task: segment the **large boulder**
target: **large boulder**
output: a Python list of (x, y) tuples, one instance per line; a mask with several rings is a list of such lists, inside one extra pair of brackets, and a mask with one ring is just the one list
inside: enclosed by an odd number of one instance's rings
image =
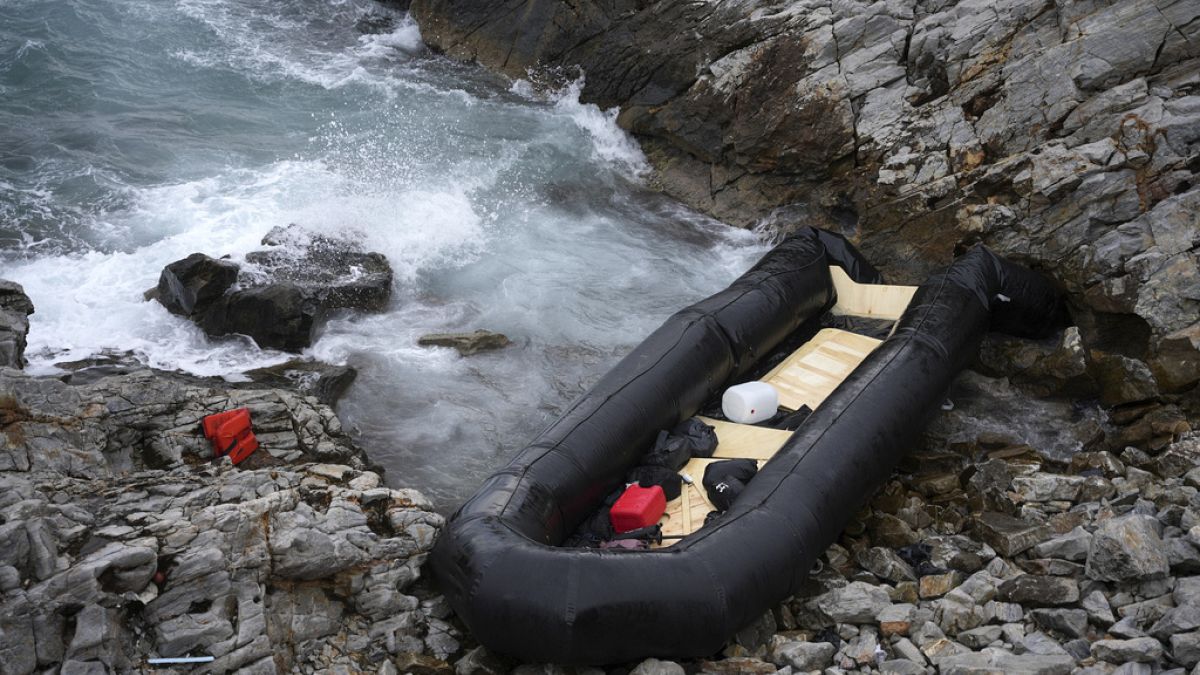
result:
[(243, 266), (197, 253), (165, 267), (157, 287), (147, 294), (164, 305), (169, 311), (192, 319), (210, 336), (238, 334), (252, 338), (260, 347), (298, 353), (311, 344), (324, 319), (337, 310), (381, 311), (391, 298), (393, 271), (383, 254), (366, 252), (352, 240), (313, 234), (294, 226), (272, 229), (262, 241), (268, 249), (247, 254)]
[(0, 367), (22, 368), (24, 364), (24, 356), (29, 328), (28, 316), (34, 312), (34, 306), (20, 284), (5, 280), (0, 280)]
[(218, 260), (201, 253), (196, 253), (167, 265), (161, 273), (157, 286), (149, 294), (172, 313), (187, 317), (205, 312), (231, 288), (238, 279), (239, 266), (227, 260)]
[(1101, 581), (1114, 581), (1149, 580), (1166, 576), (1169, 572), (1169, 564), (1160, 535), (1160, 525), (1156, 519), (1150, 516), (1132, 514), (1107, 520), (1096, 529), (1091, 542), (1086, 562), (1086, 573), (1089, 578)]

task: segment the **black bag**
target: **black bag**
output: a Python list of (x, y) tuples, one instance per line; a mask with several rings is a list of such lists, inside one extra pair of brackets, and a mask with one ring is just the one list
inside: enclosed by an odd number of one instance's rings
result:
[(690, 418), (675, 426), (670, 432), (660, 431), (654, 446), (644, 458), (643, 464), (665, 467), (673, 471), (678, 471), (693, 457), (710, 458), (717, 447), (717, 438), (714, 428), (695, 418)]
[(691, 457), (696, 458), (711, 458), (718, 445), (718, 438), (713, 427), (692, 416), (679, 424), (672, 430), (672, 436), (686, 438)]
[(741, 492), (758, 471), (757, 461), (749, 459), (735, 459), (716, 462), (709, 464), (705, 471), (702, 483), (710, 501), (719, 512), (727, 511)]
[(781, 430), (794, 431), (799, 427), (801, 423), (811, 415), (812, 411), (807, 405), (802, 405), (799, 409), (793, 412), (780, 412), (770, 419), (757, 425)]
[(679, 474), (667, 467), (654, 465), (646, 465), (633, 468), (627, 476), (627, 482), (636, 483), (641, 487), (645, 488), (657, 485), (662, 488), (667, 501), (674, 500), (680, 496), (682, 488), (682, 480)]

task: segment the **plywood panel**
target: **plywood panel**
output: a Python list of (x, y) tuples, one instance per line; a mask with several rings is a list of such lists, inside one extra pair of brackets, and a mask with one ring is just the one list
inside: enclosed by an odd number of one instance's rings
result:
[(781, 406), (795, 411), (805, 405), (815, 410), (828, 396), (881, 342), (877, 339), (837, 329), (823, 329), (762, 379), (776, 387), (779, 393)]
[(872, 318), (897, 321), (910, 303), (918, 287), (910, 286), (871, 284), (862, 284), (854, 282), (842, 268), (831, 265), (830, 272), (838, 298), (836, 304), (831, 310), (833, 314)]
[(712, 457), (719, 458), (745, 458), (766, 460), (773, 456), (788, 438), (792, 435), (791, 431), (773, 429), (724, 421), (699, 416), (701, 421), (714, 427), (718, 440), (718, 445)]

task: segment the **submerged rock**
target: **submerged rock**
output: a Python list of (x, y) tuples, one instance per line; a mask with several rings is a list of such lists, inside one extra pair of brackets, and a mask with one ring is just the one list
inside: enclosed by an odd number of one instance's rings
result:
[(29, 328), (28, 316), (34, 313), (34, 306), (20, 284), (0, 279), (0, 367), (23, 368), (25, 362), (24, 356)]
[(466, 356), (480, 352), (501, 349), (511, 344), (509, 338), (502, 334), (480, 329), (469, 333), (433, 333), (422, 336), (418, 340), (419, 346), (431, 346), (450, 347), (456, 349), (461, 355)]

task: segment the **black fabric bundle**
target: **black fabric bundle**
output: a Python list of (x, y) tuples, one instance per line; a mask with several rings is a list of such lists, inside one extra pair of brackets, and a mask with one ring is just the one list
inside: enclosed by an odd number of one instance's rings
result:
[(745, 489), (746, 485), (758, 472), (757, 461), (749, 459), (733, 459), (724, 461), (715, 462), (707, 466), (702, 482), (710, 501), (719, 512), (727, 511), (741, 492)]

